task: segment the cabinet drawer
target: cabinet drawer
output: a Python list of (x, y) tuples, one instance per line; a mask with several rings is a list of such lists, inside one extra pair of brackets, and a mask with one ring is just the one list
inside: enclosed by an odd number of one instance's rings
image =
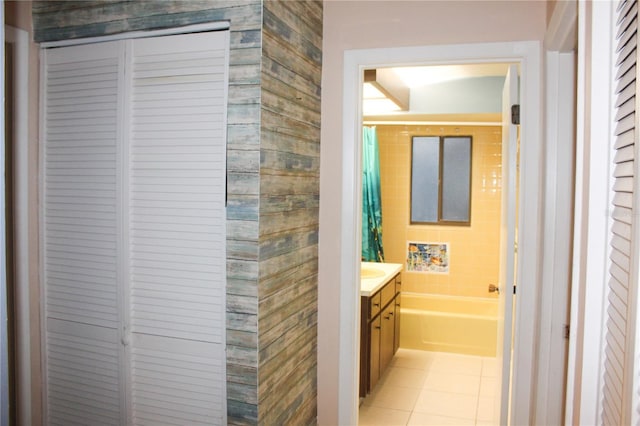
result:
[(401, 286), (402, 282), (401, 278), (401, 274), (398, 274), (395, 278), (395, 287), (396, 293), (400, 293), (401, 291)]
[(370, 306), (369, 319), (373, 318), (374, 317), (380, 312), (381, 304), (381, 293), (379, 292), (370, 298)]
[(381, 292), (380, 292), (382, 296), (381, 303), (383, 307), (387, 305), (394, 297), (396, 292), (395, 288), (395, 284), (394, 280), (391, 280), (384, 286)]

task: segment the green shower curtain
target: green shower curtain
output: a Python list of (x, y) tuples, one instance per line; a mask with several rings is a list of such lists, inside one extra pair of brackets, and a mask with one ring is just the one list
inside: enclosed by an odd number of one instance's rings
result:
[(363, 196), (362, 215), (362, 261), (380, 262), (384, 261), (382, 242), (382, 217), (378, 141), (375, 127), (363, 127), (363, 159), (362, 192)]

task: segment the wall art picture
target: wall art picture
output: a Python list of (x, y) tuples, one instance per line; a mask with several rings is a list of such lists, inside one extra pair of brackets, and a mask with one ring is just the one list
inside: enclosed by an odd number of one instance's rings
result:
[(432, 273), (449, 273), (449, 243), (431, 242), (416, 242), (408, 241), (407, 264), (407, 272)]

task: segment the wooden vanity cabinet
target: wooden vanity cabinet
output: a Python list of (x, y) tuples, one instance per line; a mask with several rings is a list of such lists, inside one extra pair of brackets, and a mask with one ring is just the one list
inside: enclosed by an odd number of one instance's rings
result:
[(361, 296), (361, 338), (360, 361), (360, 396), (364, 397), (374, 388), (380, 377), (387, 368), (399, 346), (400, 286), (400, 273), (390, 280), (379, 290), (371, 296)]

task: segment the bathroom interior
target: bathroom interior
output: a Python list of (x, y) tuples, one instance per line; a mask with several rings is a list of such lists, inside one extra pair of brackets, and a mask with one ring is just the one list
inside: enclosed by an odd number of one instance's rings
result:
[(497, 357), (499, 292), (495, 290), (499, 283), (501, 262), (502, 158), (502, 93), (509, 64), (469, 64), (420, 67), (388, 68), (365, 71), (363, 94), (363, 185), (361, 293), (361, 318), (360, 425), (392, 424), (413, 425), (475, 425), (496, 424), (499, 413), (499, 361)]

